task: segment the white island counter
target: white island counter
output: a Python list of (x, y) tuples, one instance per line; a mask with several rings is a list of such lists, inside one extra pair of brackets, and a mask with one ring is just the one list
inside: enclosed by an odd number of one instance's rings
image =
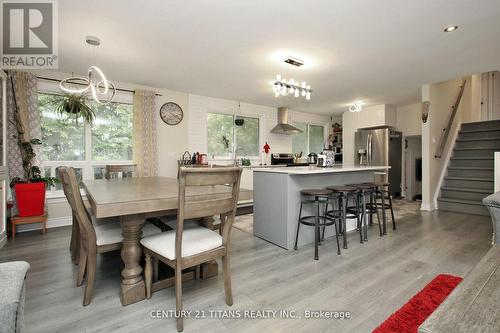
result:
[[(254, 212), (254, 235), (289, 250), (293, 249), (294, 244), (301, 198), (300, 191), (309, 188), (324, 188), (328, 186), (341, 185), (374, 181), (376, 172), (386, 172), (391, 167), (385, 166), (339, 166), (322, 168), (314, 166), (303, 166), (305, 167), (267, 168), (258, 168), (253, 170)], [(299, 237), (299, 245), (308, 244), (314, 242), (314, 228), (302, 226)], [(327, 236), (334, 235), (334, 227), (327, 228)], [(304, 214), (310, 214), (310, 207), (304, 207)], [(348, 224), (347, 230), (353, 229), (354, 224)]]

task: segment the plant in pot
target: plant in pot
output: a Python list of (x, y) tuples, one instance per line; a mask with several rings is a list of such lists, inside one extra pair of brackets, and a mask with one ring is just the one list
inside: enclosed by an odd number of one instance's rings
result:
[(40, 145), (42, 142), (38, 139), (32, 139), (29, 141), (19, 142), (22, 156), (22, 163), (24, 174), (24, 179), (16, 177), (11, 180), (10, 185), (15, 190), (18, 212), (19, 216), (35, 216), (44, 214), (45, 198), (46, 186), (54, 186), (58, 181), (58, 179), (51, 177), (42, 177), (40, 168), (33, 165), (33, 161), (36, 155), (33, 148), (33, 145)]
[(80, 94), (76, 93), (66, 93), (62, 95), (62, 99), (57, 102), (55, 109), (58, 116), (63, 119), (75, 119), (77, 124), (80, 118), (91, 125), (92, 125), (95, 118), (95, 114), (91, 107), (86, 103), (88, 103), (87, 94), (83, 93)]

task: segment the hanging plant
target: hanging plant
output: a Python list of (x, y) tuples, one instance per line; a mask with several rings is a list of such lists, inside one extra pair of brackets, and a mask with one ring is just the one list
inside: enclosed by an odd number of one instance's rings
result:
[(66, 93), (61, 97), (63, 97), (57, 104), (55, 109), (58, 116), (63, 119), (75, 119), (77, 124), (80, 117), (84, 121), (92, 125), (95, 118), (95, 113), (92, 109), (87, 103), (88, 103), (87, 95), (84, 93), (80, 94), (74, 93)]

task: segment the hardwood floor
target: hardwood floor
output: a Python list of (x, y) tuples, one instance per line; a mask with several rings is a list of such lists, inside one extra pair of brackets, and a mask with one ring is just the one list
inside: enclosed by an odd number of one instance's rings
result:
[[(233, 228), (231, 257), (234, 305), (228, 308), (224, 301), (223, 276), (206, 280), (192, 281), (184, 284), (184, 309), (189, 310), (296, 310), (299, 316), (306, 310), (345, 310), (351, 312), (351, 319), (340, 320), (322, 319), (186, 319), (184, 332), (370, 332), (438, 274), (443, 273), (465, 276), (490, 248), (492, 228), (490, 217), (434, 211), (418, 213), (399, 222), (397, 231), (388, 230), (388, 236), (379, 239), (377, 225), (371, 226), (368, 243), (359, 244), (356, 232), (349, 235), (349, 249), (343, 250), (341, 256), (337, 255), (334, 239), (328, 239), (320, 248), (320, 261), (313, 261), (313, 245), (301, 247), (298, 251), (287, 251)], [(77, 267), (71, 264), (69, 251), (70, 227), (50, 229), (45, 236), (38, 232), (22, 233), (0, 250), (0, 261), (27, 260), (32, 266), (27, 281), (25, 316), (27, 332), (130, 332), (175, 331), (176, 323), (174, 319), (152, 319), (150, 311), (175, 309), (175, 297), (173, 288), (154, 293), (152, 299), (122, 307), (119, 299), (121, 262), (118, 252), (99, 255), (92, 304), (82, 307), (83, 287), (75, 288)]]

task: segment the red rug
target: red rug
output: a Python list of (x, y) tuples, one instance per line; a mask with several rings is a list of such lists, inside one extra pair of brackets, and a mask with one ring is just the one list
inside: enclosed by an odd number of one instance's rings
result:
[(445, 299), (462, 280), (462, 278), (455, 276), (442, 274), (437, 276), (418, 293), (414, 296), (403, 306), (395, 312), (378, 327), (372, 333), (416, 333), (419, 327), (434, 311)]

